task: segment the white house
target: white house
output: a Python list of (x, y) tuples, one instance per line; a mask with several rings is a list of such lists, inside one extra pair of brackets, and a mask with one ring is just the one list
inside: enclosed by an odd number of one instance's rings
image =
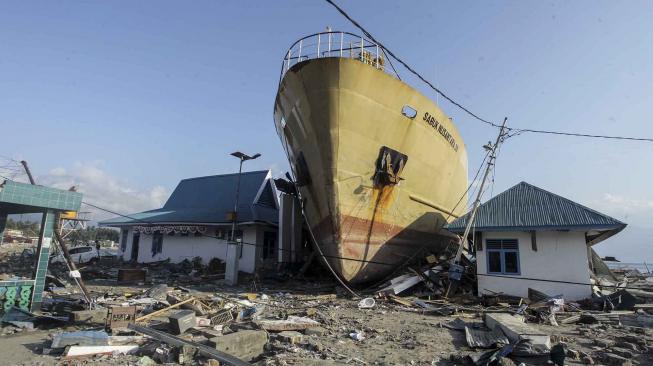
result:
[(199, 257), (206, 263), (214, 258), (226, 260), (227, 244), (231, 234), (233, 212), (236, 194), (236, 188), (239, 183), (239, 192), (237, 216), (237, 226), (234, 232), (235, 240), (241, 242), (239, 265), (240, 271), (251, 273), (264, 264), (273, 264), (277, 262), (277, 232), (279, 212), (277, 193), (270, 171), (243, 172), (238, 181), (238, 173), (185, 179), (181, 181), (162, 208), (123, 216), (99, 222), (100, 226), (117, 227), (121, 229), (121, 248), (124, 260), (142, 263), (155, 262), (168, 259), (174, 263)]
[[(478, 208), (473, 228), (473, 250), (476, 256), (478, 291), (479, 295), (484, 294), (502, 293), (508, 295), (527, 297), (529, 287), (553, 296), (562, 295), (569, 300), (580, 300), (591, 296), (591, 278), (602, 270), (594, 265), (598, 257), (590, 247), (624, 229), (627, 224), (525, 182), (522, 182), (487, 201)], [(469, 215), (468, 214), (455, 220), (447, 226), (449, 231), (463, 234)]]

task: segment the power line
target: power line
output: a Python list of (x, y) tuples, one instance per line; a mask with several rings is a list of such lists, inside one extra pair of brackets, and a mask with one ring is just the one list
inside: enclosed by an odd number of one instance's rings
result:
[[(130, 219), (138, 223), (147, 225), (151, 226), (155, 226), (159, 225), (158, 223), (135, 218), (131, 216), (119, 213), (84, 201), (82, 201), (83, 204), (114, 215)], [(328, 255), (322, 255), (323, 257), (328, 258), (345, 260), (371, 264), (385, 265), (390, 266), (394, 266), (397, 264), (376, 261), (366, 260), (336, 256)], [(198, 232), (199, 235), (205, 237), (220, 240), (224, 240), (226, 239), (204, 233)], [(247, 245), (257, 247), (265, 247), (259, 244), (241, 241), (240, 244)], [(279, 250), (289, 252), (294, 252), (296, 250), (279, 248)]]
[[(569, 281), (553, 280), (535, 278), (519, 277), (515, 277), (491, 274), (476, 274), (477, 276), (510, 278), (520, 280), (531, 280), (543, 282), (560, 283), (568, 284), (585, 285), (592, 286), (596, 284)], [(142, 220), (126, 215), (83, 201), (82, 203), (100, 210), (123, 217), (132, 219), (134, 221), (150, 225), (154, 225), (157, 223)], [(394, 266), (397, 264), (372, 261), (360, 260), (361, 259), (339, 257), (335, 256), (323, 255), (323, 257), (328, 258), (340, 259), (375, 264)], [(209, 235), (202, 233), (198, 233), (202, 236), (221, 240), (225, 240), (218, 237)], [(244, 245), (249, 245), (257, 247), (261, 247), (263, 246), (255, 243), (241, 242)], [(595, 285), (601, 287), (628, 288), (630, 287), (611, 286)], [(367, 288), (368, 289), (376, 286), (372, 286)], [(354, 292), (357, 297), (359, 295)]]
[(4, 155), (0, 155), (0, 158), (10, 161), (14, 162), (19, 164), (20, 162), (10, 157)]
[[(398, 266), (396, 263), (387, 263), (383, 262), (359, 259), (328, 255), (320, 252), (320, 257), (327, 258), (336, 259), (359, 262), (361, 263), (382, 265), (402, 267), (416, 256), (424, 247), (423, 245), (415, 254), (402, 264)], [(82, 200), (83, 204), (111, 214), (132, 220), (138, 223), (153, 226), (158, 224), (155, 222), (139, 219), (129, 215), (123, 214)], [(484, 164), (489, 155), (489, 151), (488, 151), (476, 172), (474, 177), (466, 189), (462, 194), (453, 208), (449, 212), (445, 222), (449, 220), (453, 213), (458, 207), (469, 191), (474, 185), (474, 183), (477, 179)], [(210, 235), (203, 233), (198, 233), (202, 236), (219, 240), (225, 240), (219, 237)], [(246, 242), (240, 242), (244, 245), (248, 245), (258, 247), (263, 247), (263, 245)], [(296, 250), (279, 248), (279, 250), (293, 252)], [(318, 246), (316, 241), (316, 246)]]
[[(474, 185), (480, 173), (482, 168), (485, 164), (485, 162), (491, 152), (488, 150), (486, 153), (484, 158), (476, 172), (474, 177), (453, 208), (454, 209), (449, 210), (448, 215), (444, 221), (447, 222), (451, 217), (458, 206), (467, 195), (469, 191)], [(390, 277), (396, 273), (419, 255), (426, 246), (426, 244), (424, 244), (418, 249), (400, 265), (397, 266), (394, 271), (393, 271), (381, 281), (380, 281), (375, 284), (364, 289), (364, 291), (378, 286), (383, 283), (386, 279)], [(467, 210), (467, 207), (464, 208)]]
[(393, 58), (403, 66), (410, 72), (448, 101), (467, 113), (474, 118), (482, 122), (495, 127), (500, 127), (499, 125), (482, 118), (464, 106), (454, 100), (439, 89), (421, 75), (384, 45), (373, 37), (371, 34), (356, 21), (352, 18), (341, 8), (331, 0), (324, 0), (332, 5), (335, 9), (361, 31), (367, 37), (372, 41), (377, 44), (389, 54)]
[(653, 142), (653, 138), (634, 137), (626, 136), (621, 136), (601, 135), (581, 133), (567, 132), (547, 130), (526, 129), (516, 128), (512, 128), (508, 127), (507, 129), (511, 131), (515, 131), (517, 133), (507, 137), (512, 137), (518, 134), (524, 133), (526, 132), (531, 133), (548, 134), (568, 136), (578, 137), (607, 139), (624, 140), (636, 141)]
[(594, 286), (607, 288), (626, 289), (641, 289), (637, 287), (633, 287), (614, 285), (604, 285), (580, 282), (559, 280), (555, 280), (536, 278), (518, 276), (520, 277), (515, 277), (507, 275), (491, 274), (478, 274), (477, 272), (476, 276), (487, 277), (507, 278), (511, 279), (520, 280), (535, 281), (551, 283), (571, 284), (575, 285), (590, 286)]
[[(476, 120), (497, 128), (501, 128), (500, 125), (483, 118), (469, 109), (454, 100), (439, 89), (410, 66), (375, 38), (362, 26), (332, 0), (324, 0), (331, 5), (343, 16), (357, 28), (367, 37), (372, 41), (377, 44), (383, 49), (393, 58), (403, 66), (411, 73), (448, 101), (465, 112)], [(550, 130), (528, 129), (515, 128), (506, 126), (505, 129), (509, 131), (514, 131), (515, 133), (506, 137), (512, 137), (525, 132), (532, 133), (547, 134), (577, 137), (594, 138), (635, 141), (653, 142), (653, 138), (623, 136), (601, 135), (595, 134), (558, 131)]]
[[(327, 255), (324, 254), (316, 241), (316, 248), (319, 254), (323, 258), (327, 258), (354, 261), (369, 264), (376, 264), (383, 265), (394, 266), (396, 264), (350, 258)], [(143, 223), (150, 225), (154, 225), (157, 223), (142, 220), (134, 218), (128, 215), (121, 214), (108, 209), (103, 208), (99, 206), (82, 201), (82, 203), (100, 210)], [(337, 274), (326, 260), (325, 261), (326, 265), (341, 285), (353, 295), (357, 298), (361, 297), (347, 285)], [(200, 236), (221, 240), (225, 240), (224, 239), (199, 232)], [(250, 245), (256, 247), (263, 247), (263, 245), (241, 241), (240, 243), (244, 245)], [(282, 251), (288, 251), (292, 252), (295, 250), (286, 250), (282, 248), (278, 248)], [(312, 238), (315, 242), (312, 232), (309, 229)]]

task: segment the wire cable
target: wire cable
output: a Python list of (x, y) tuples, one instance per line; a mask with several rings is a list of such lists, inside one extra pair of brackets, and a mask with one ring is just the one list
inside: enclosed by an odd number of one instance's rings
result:
[(638, 287), (633, 287), (614, 285), (601, 285), (597, 283), (587, 283), (571, 281), (555, 280), (537, 278), (527, 277), (515, 277), (507, 275), (493, 274), (478, 274), (477, 272), (476, 276), (487, 277), (507, 278), (511, 279), (520, 280), (535, 281), (551, 283), (556, 283), (577, 285), (588, 286), (593, 286), (609, 288), (628, 289), (642, 289)]
[[(545, 130), (527, 129), (506, 127), (508, 130), (517, 132), (515, 134), (528, 133), (549, 134), (567, 136), (577, 137), (594, 138), (609, 139), (622, 140), (639, 141), (648, 142), (653, 142), (653, 138), (623, 136), (601, 135), (582, 133), (566, 132), (549, 130)], [(512, 137), (516, 135), (510, 135), (507, 137)]]
[[(502, 128), (499, 124), (490, 121), (481, 117), (466, 107), (457, 102), (442, 91), (425, 78), (374, 37), (362, 26), (332, 0), (324, 0), (331, 5), (343, 16), (357, 28), (367, 37), (372, 41), (377, 44), (383, 49), (393, 58), (403, 66), (411, 73), (444, 98), (452, 104), (468, 114), (475, 119), (496, 128)], [(636, 141), (653, 142), (653, 138), (622, 136), (603, 135), (586, 133), (565, 132), (561, 131), (532, 129), (526, 128), (515, 128), (506, 126), (505, 129), (517, 132), (508, 138), (525, 132), (530, 133), (547, 134), (569, 136), (578, 137), (607, 139)]]
[[(372, 264), (391, 265), (395, 264), (372, 261), (363, 260), (352, 258), (344, 258), (333, 256), (326, 256), (322, 251), (320, 247), (316, 242), (315, 246), (318, 251), (320, 256), (324, 258), (332, 258), (348, 260)], [(150, 225), (154, 225), (156, 223), (145, 221), (138, 219), (106, 209), (100, 207), (96, 205), (88, 203), (83, 201), (82, 203), (100, 210), (114, 214), (120, 216), (127, 218)], [(351, 294), (357, 298), (361, 298), (358, 294), (346, 285), (344, 281), (340, 278), (327, 261), (325, 260), (328, 268), (344, 288), (348, 290)], [(212, 238), (220, 240), (225, 240), (218, 237), (209, 235), (199, 232), (200, 235), (205, 237)], [(247, 245), (251, 245), (257, 247), (262, 247), (264, 246), (254, 243), (249, 243), (240, 241), (240, 244)], [(308, 230), (312, 238), (315, 242), (315, 238), (311, 230)]]
[[(454, 212), (462, 201), (467, 195), (469, 191), (474, 185), (489, 155), (490, 151), (488, 150), (485, 156), (476, 172), (474, 177), (453, 208), (449, 212), (445, 222), (448, 222)], [(419, 255), (426, 246), (426, 244), (424, 244), (418, 249), (408, 258), (401, 264), (397, 266), (394, 270), (381, 281), (378, 282), (373, 285), (366, 287), (363, 291), (369, 290), (374, 287), (377, 287), (384, 282), (390, 277), (402, 269), (409, 263), (418, 255)]]
[(448, 101), (462, 110), (474, 118), (482, 122), (495, 127), (500, 127), (500, 125), (494, 123), (483, 118), (482, 118), (467, 108), (454, 100), (435, 86), (421, 75), (389, 49), (375, 38), (363, 27), (355, 20), (349, 16), (346, 12), (331, 0), (324, 0), (331, 5), (357, 28), (367, 37), (372, 41), (377, 44), (389, 54), (393, 58), (403, 66), (411, 73)]
[[(137, 223), (152, 226), (157, 226), (160, 224), (158, 223), (144, 220), (136, 218), (107, 209), (84, 201), (81, 203), (86, 205), (111, 214), (132, 220)], [(323, 257), (328, 258), (352, 261), (360, 262), (364, 263), (384, 265), (390, 266), (394, 266), (396, 264), (376, 261), (366, 260), (336, 256), (328, 255), (323, 255)], [(226, 240), (226, 239), (204, 233), (198, 232), (199, 236), (220, 240)], [(263, 245), (247, 242), (241, 241), (240, 244), (257, 247), (263, 247)], [(295, 250), (289, 249), (285, 249), (279, 248), (279, 250), (289, 252), (295, 252)]]

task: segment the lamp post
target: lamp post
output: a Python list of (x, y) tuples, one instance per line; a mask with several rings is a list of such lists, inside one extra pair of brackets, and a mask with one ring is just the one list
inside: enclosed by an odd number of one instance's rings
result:
[(238, 151), (230, 154), (240, 160), (239, 170), (237, 178), (236, 191), (235, 196), (234, 209), (232, 213), (232, 226), (230, 238), (227, 249), (227, 259), (225, 275), (225, 279), (228, 285), (236, 285), (238, 281), (239, 244), (235, 242), (235, 233), (237, 222), (238, 203), (239, 199), (240, 184), (243, 162), (250, 160), (254, 160), (262, 155), (258, 153), (251, 156)]

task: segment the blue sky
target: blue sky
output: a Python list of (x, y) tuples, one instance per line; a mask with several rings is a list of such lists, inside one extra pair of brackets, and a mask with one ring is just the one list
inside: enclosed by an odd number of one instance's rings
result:
[[(285, 172), (287, 164), (273, 127), (272, 111), (283, 53), (298, 37), (330, 27), (337, 30), (357, 31), (323, 1), (310, 1), (223, 1), (3, 2), (0, 6), (0, 125), (3, 134), (0, 155), (27, 160), (42, 181), (55, 185), (80, 184), (89, 198), (118, 210), (151, 209), (166, 198), (180, 178), (230, 172), (237, 168), (237, 161), (227, 155), (235, 149), (263, 155), (246, 166), (251, 169), (273, 168), (276, 173)], [(385, 44), (458, 101), (487, 118), (498, 122), (506, 115), (511, 126), (624, 135), (653, 137), (651, 117), (653, 74), (653, 3), (646, 1), (404, 1), (338, 1), (341, 5)], [(631, 224), (627, 231), (599, 246), (599, 251), (633, 260), (653, 260), (653, 194), (650, 189), (653, 144), (523, 134), (507, 141), (500, 154), (492, 193), (497, 193), (523, 180), (595, 208)], [(441, 106), (457, 123), (469, 151), (471, 172), (480, 164), (483, 144), (494, 137), (495, 131), (477, 122), (440, 99)], [(411, 84), (435, 100), (435, 94), (412, 80)]]

